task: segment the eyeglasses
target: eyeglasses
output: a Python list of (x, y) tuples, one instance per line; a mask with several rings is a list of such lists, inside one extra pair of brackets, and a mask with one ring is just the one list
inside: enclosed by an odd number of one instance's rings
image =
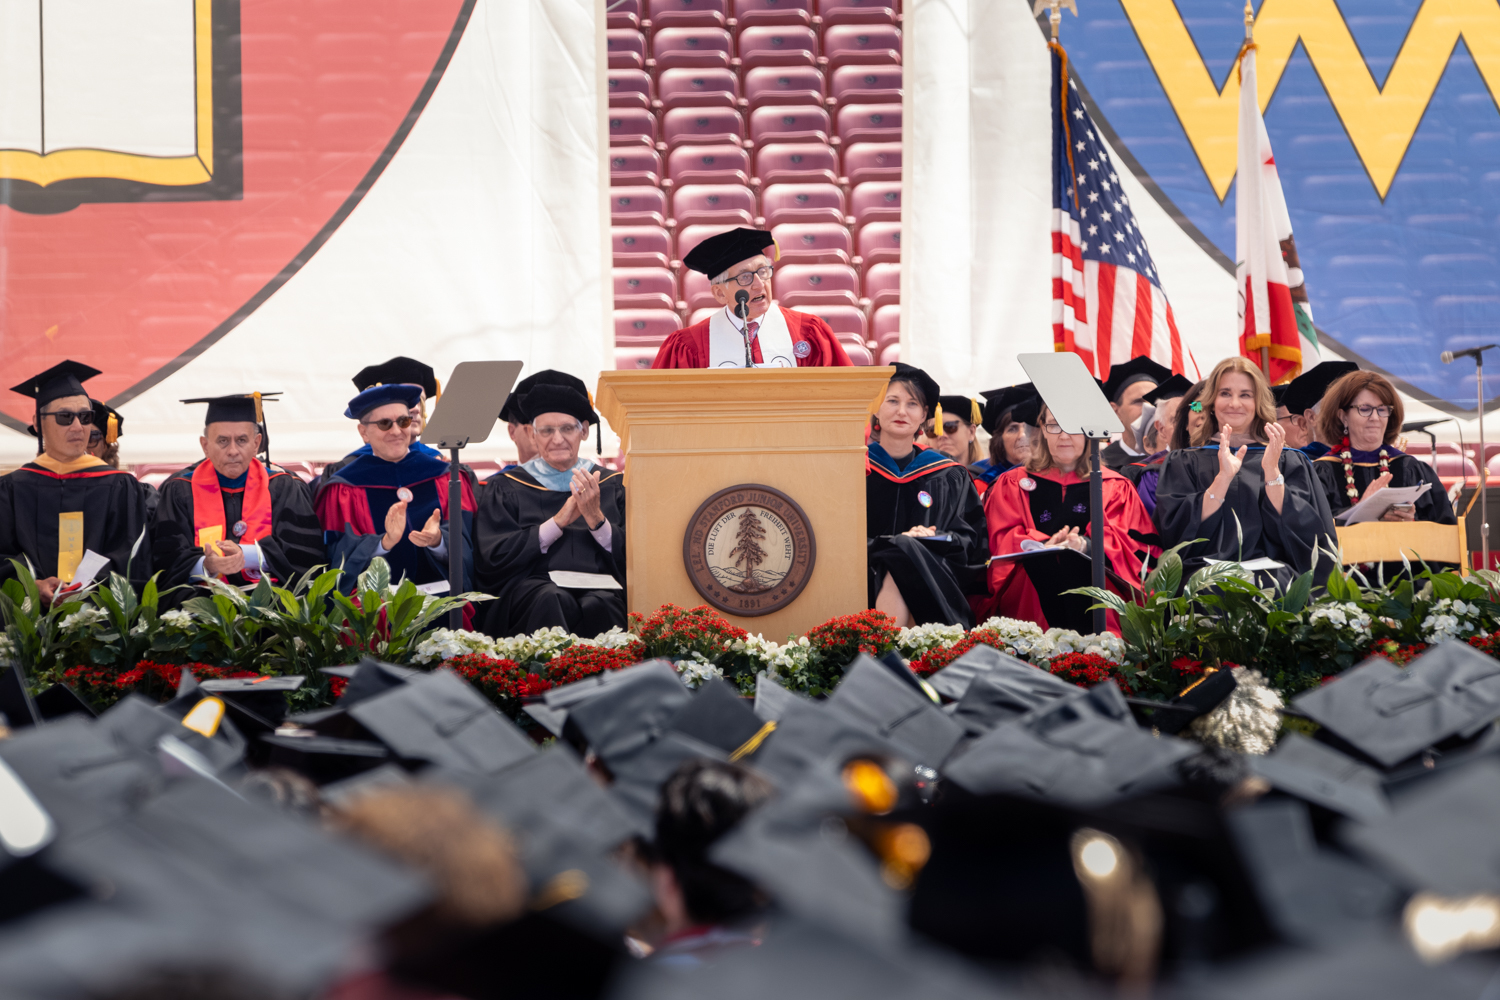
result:
[(1043, 425), (1042, 426), (1045, 432), (1056, 435), (1063, 433), (1063, 429), (1060, 424), (1054, 422), (1050, 422)]
[(403, 416), (398, 418), (386, 418), (370, 421), (360, 421), (364, 426), (376, 426), (382, 431), (390, 431), (393, 426), (403, 429), (407, 429), (415, 422), (411, 416)]
[[(945, 420), (943, 424), (944, 434), (949, 435), (957, 434), (960, 424), (958, 420), (950, 421)], [(924, 434), (929, 437), (934, 436), (935, 425), (931, 422), (924, 425)]]
[(81, 425), (93, 425), (95, 415), (93, 409), (74, 411), (65, 410), (53, 411), (43, 411), (39, 416), (54, 418), (57, 424), (65, 427), (71, 425), (76, 418)]
[(1194, 413), (1199, 413), (1203, 412), (1203, 401), (1194, 401), (1189, 406), (1189, 410)]
[(753, 271), (744, 272), (734, 276), (725, 278), (720, 284), (726, 284), (733, 282), (743, 287), (749, 287), (758, 276), (762, 281), (769, 281), (774, 273), (772, 267), (768, 265)]
[(556, 436), (567, 438), (581, 435), (584, 429), (581, 422), (568, 425), (537, 427), (533, 427), (534, 434), (538, 437), (546, 440)]
[(103, 441), (104, 435), (102, 431), (96, 427), (91, 431), (89, 439), (89, 445), (92, 446), (96, 445)]
[(1372, 406), (1368, 404), (1363, 405), (1353, 406), (1346, 409), (1357, 413), (1363, 418), (1368, 419), (1372, 414), (1377, 416), (1382, 419), (1387, 419), (1394, 412), (1392, 407), (1383, 405), (1379, 406)]

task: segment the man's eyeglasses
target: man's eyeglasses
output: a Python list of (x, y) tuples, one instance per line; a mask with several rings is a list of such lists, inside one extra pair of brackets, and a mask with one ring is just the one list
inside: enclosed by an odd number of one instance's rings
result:
[(751, 286), (757, 276), (763, 281), (770, 280), (774, 272), (772, 267), (768, 265), (753, 271), (744, 272), (734, 276), (725, 278), (722, 284), (735, 283), (743, 287)]
[(536, 436), (545, 440), (557, 436), (568, 438), (581, 435), (583, 431), (583, 426), (580, 422), (568, 425), (556, 426), (534, 426), (533, 431)]
[(396, 418), (386, 418), (370, 421), (360, 421), (364, 426), (376, 426), (382, 431), (390, 431), (393, 426), (403, 429), (408, 429), (415, 422), (409, 415)]
[(1347, 409), (1356, 413), (1363, 418), (1368, 419), (1372, 414), (1377, 416), (1382, 419), (1387, 419), (1393, 413), (1393, 408), (1385, 405), (1375, 406), (1364, 404), (1366, 405), (1352, 406)]
[[(943, 424), (943, 430), (945, 435), (952, 435), (958, 432), (960, 425), (958, 420), (950, 421), (945, 420)], [(934, 436), (935, 425), (929, 422), (924, 425), (923, 431), (925, 435), (929, 437)]]
[(40, 416), (53, 418), (59, 426), (70, 426), (76, 418), (81, 425), (93, 425), (95, 415), (92, 409), (87, 410), (73, 411), (62, 410), (54, 411), (43, 411)]

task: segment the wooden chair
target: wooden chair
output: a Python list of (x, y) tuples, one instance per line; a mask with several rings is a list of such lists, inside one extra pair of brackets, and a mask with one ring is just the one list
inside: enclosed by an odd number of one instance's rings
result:
[(1427, 521), (1395, 522), (1373, 521), (1336, 527), (1343, 564), (1401, 561), (1403, 553), (1414, 566), (1420, 559), (1428, 562), (1457, 563), (1461, 573), (1467, 575), (1471, 570), (1464, 515), (1459, 515), (1457, 525), (1445, 525)]

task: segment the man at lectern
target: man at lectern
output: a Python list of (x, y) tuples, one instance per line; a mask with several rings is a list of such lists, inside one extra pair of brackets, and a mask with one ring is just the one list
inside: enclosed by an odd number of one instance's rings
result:
[(722, 307), (707, 319), (669, 335), (659, 350), (652, 368), (726, 368), (848, 366), (852, 363), (830, 327), (819, 317), (782, 308), (773, 301), (772, 280), (777, 249), (769, 231), (739, 228), (705, 239), (684, 257), (685, 266), (708, 276), (713, 297)]

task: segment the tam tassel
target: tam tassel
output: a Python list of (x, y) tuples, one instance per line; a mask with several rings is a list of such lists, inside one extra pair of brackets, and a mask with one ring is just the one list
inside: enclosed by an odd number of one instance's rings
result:
[(970, 421), (971, 426), (981, 426), (983, 422), (982, 410), (977, 400), (971, 397), (970, 400), (971, 404)]
[(943, 436), (944, 432), (943, 425), (944, 419), (944, 415), (941, 403), (940, 402), (935, 405), (933, 418), (934, 426), (934, 436), (937, 437)]
[(106, 424), (105, 439), (106, 444), (111, 445), (117, 443), (119, 428), (119, 422), (117, 416), (112, 413), (108, 415)]
[(441, 381), (434, 376), (434, 391), (433, 400), (435, 404), (440, 398), (442, 390)]

